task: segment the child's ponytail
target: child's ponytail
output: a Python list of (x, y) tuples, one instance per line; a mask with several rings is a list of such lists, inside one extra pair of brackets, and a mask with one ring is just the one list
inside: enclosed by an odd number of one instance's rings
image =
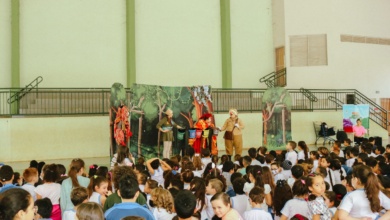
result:
[(255, 180), (255, 184), (254, 184), (255, 186), (264, 187), (264, 183), (262, 177), (262, 167), (258, 165), (254, 165), (250, 171), (250, 172)]
[(376, 176), (373, 172), (369, 172), (367, 176), (367, 182), (363, 185), (365, 185), (365, 190), (367, 197), (370, 202), (370, 206), (372, 211), (375, 212), (379, 212), (381, 211), (381, 207), (379, 197), (379, 193), (381, 186), (380, 188), (379, 182)]
[(308, 159), (308, 148), (306, 143), (304, 142), (306, 141), (299, 141), (298, 144), (298, 146), (300, 146), (304, 152), (304, 158), (306, 162)]
[(297, 197), (305, 196), (309, 193), (308, 188), (306, 184), (307, 180), (307, 178), (305, 177), (300, 178), (302, 179), (297, 179), (294, 183), (292, 188), (292, 192), (294, 196), (299, 196)]
[(364, 184), (365, 192), (370, 203), (370, 207), (372, 212), (379, 212), (381, 211), (381, 207), (379, 197), (379, 193), (382, 187), (379, 183), (379, 181), (374, 173), (372, 172), (370, 167), (365, 165), (359, 165), (354, 167), (353, 172), (353, 177), (356, 177), (360, 181), (363, 186)]
[(331, 162), (331, 163), (330, 167), (335, 170), (339, 170), (340, 176), (340, 180), (343, 180), (344, 179), (342, 166), (340, 160), (336, 159), (333, 159)]
[(71, 177), (72, 182), (72, 186), (75, 187), (79, 187), (80, 185), (77, 178), (77, 174), (79, 173), (82, 168), (84, 168), (85, 164), (83, 160), (78, 158), (77, 159), (73, 159), (70, 165), (70, 170), (69, 168), (68, 175), (70, 179)]

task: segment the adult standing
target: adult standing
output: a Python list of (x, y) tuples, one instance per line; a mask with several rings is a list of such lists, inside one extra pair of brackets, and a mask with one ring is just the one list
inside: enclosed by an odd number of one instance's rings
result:
[(211, 148), (211, 143), (208, 144), (209, 136), (209, 128), (213, 128), (214, 126), (211, 122), (211, 120), (212, 114), (208, 113), (204, 113), (195, 124), (194, 127), (197, 130), (202, 131), (202, 136), (196, 138), (193, 144), (193, 147), (196, 154), (200, 154), (202, 149), (207, 148)]
[(225, 131), (226, 130), (224, 137), (225, 141), (225, 144), (226, 154), (230, 156), (233, 155), (233, 146), (235, 149), (235, 153), (238, 154), (242, 155), (242, 148), (243, 144), (242, 135), (242, 130), (245, 127), (241, 119), (238, 118), (238, 114), (237, 109), (230, 109), (229, 112), (230, 117), (226, 120), (224, 124), (220, 129), (221, 131)]
[(362, 124), (361, 120), (359, 119), (357, 119), (356, 122), (357, 124), (353, 126), (354, 139), (354, 143), (355, 142), (359, 144), (363, 141), (364, 137), (364, 136), (367, 132), (367, 131)]
[(172, 119), (173, 115), (173, 110), (169, 109), (165, 112), (166, 116), (160, 120), (156, 127), (161, 133), (162, 131), (163, 151), (163, 158), (169, 158), (173, 140), (174, 140), (173, 135), (173, 127), (180, 128)]

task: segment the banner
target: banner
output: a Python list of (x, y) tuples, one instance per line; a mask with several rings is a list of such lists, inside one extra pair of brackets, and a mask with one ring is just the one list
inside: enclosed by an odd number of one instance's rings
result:
[(343, 107), (343, 130), (348, 133), (352, 133), (353, 131), (353, 126), (356, 125), (356, 119), (360, 119), (362, 123), (362, 126), (366, 128), (367, 129), (369, 129), (369, 105), (363, 104), (356, 105), (348, 104), (344, 104)]

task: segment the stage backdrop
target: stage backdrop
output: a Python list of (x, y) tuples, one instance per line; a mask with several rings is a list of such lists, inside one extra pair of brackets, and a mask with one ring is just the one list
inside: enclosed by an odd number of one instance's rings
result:
[(270, 88), (265, 91), (262, 98), (263, 128), (263, 145), (267, 147), (269, 151), (270, 150), (284, 150), (286, 145), (287, 141), (292, 140), (291, 133), (291, 104), (292, 102), (291, 97), (287, 90), (280, 87), (276, 87), (274, 88)]
[(344, 131), (348, 133), (352, 133), (353, 131), (353, 126), (356, 125), (356, 120), (360, 118), (363, 127), (364, 127), (369, 130), (369, 105), (362, 104), (356, 105), (348, 104), (344, 104), (343, 107), (343, 127)]
[[(173, 109), (173, 121), (182, 127), (188, 128), (192, 128), (194, 124), (205, 112), (213, 113), (211, 98), (211, 87), (207, 85), (202, 86), (182, 87), (173, 87), (152, 85), (134, 84), (131, 89), (132, 90), (131, 101), (129, 104), (130, 124), (132, 135), (130, 139), (130, 151), (134, 154), (142, 155), (147, 158), (160, 156), (163, 148), (158, 130), (156, 127), (157, 123), (165, 116), (164, 112), (168, 109)], [(177, 154), (180, 150), (179, 148), (188, 146), (188, 131), (184, 136), (177, 133), (176, 128), (174, 130), (173, 154)]]

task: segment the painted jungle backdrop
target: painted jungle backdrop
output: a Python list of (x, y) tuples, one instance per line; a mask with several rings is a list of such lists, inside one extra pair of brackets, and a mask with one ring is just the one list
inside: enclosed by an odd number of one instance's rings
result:
[(266, 90), (262, 98), (263, 128), (263, 145), (267, 147), (269, 151), (270, 150), (284, 150), (286, 145), (287, 141), (292, 140), (291, 133), (291, 108), (292, 100), (290, 95), (287, 90), (280, 87), (274, 87)]
[[(188, 129), (192, 127), (195, 122), (205, 113), (213, 113), (211, 97), (211, 87), (207, 85), (187, 87), (175, 87), (152, 85), (134, 84), (130, 91), (130, 97), (127, 104), (128, 110), (128, 117), (130, 121), (129, 127), (132, 135), (129, 141), (130, 152), (136, 155), (142, 155), (147, 158), (157, 157), (162, 150), (163, 146), (160, 140), (160, 135), (156, 126), (160, 119), (164, 117), (164, 113), (168, 108), (173, 110), (173, 119), (175, 123), (187, 129), (180, 131), (174, 130), (173, 154), (179, 153), (182, 148), (188, 146)], [(127, 96), (119, 95), (120, 98), (124, 98)], [(116, 153), (114, 148), (111, 153)], [(116, 89), (115, 91), (121, 90)], [(116, 145), (117, 143), (112, 144)]]

